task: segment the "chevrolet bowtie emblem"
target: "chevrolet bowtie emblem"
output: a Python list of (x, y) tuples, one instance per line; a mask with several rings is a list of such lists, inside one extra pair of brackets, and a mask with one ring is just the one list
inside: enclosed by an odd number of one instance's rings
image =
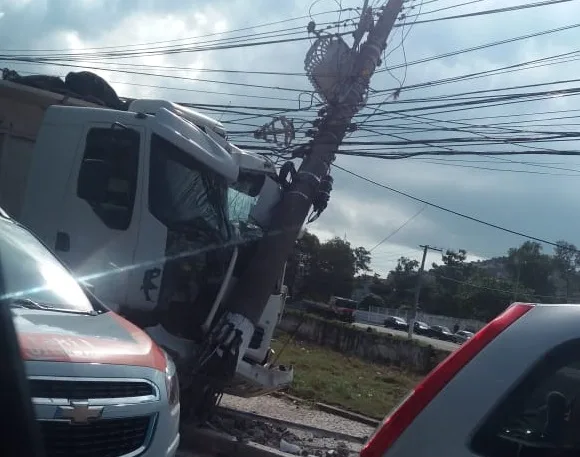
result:
[(58, 406), (57, 418), (68, 419), (73, 423), (80, 424), (85, 424), (100, 417), (103, 411), (103, 406), (90, 406), (88, 402), (76, 401), (71, 401), (69, 406)]

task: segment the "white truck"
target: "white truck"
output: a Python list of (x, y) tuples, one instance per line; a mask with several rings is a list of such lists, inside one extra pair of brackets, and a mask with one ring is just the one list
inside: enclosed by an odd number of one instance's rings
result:
[[(107, 107), (66, 94), (41, 89), (16, 81), (0, 80), (0, 205), (14, 218), (28, 227), (68, 265), (76, 276), (89, 283), (98, 297), (111, 308), (142, 328), (174, 358), (180, 377), (183, 414), (188, 413), (188, 391), (198, 387), (190, 384), (189, 363), (196, 354), (215, 320), (223, 314), (222, 304), (253, 251), (256, 241), (268, 226), (271, 211), (280, 199), (281, 191), (275, 167), (262, 156), (244, 151), (227, 141), (225, 130), (220, 123), (186, 107), (163, 100), (134, 100), (126, 102), (123, 109)], [(274, 329), (283, 310), (285, 298), (283, 272), (248, 345), (236, 366), (234, 379), (224, 389), (237, 396), (256, 396), (288, 386), (293, 380), (293, 368), (270, 365), (270, 344)]]

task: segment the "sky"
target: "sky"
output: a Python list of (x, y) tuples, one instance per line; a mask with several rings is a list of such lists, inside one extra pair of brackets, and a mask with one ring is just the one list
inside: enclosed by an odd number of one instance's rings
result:
[[(253, 129), (269, 121), (260, 110), (261, 116), (246, 116), (251, 107), (292, 109), (308, 106), (310, 97), (298, 93), (313, 90), (304, 73), (304, 59), (312, 40), (225, 49), (199, 50), (199, 46), (241, 43), (245, 40), (266, 41), (304, 36), (310, 17), (319, 25), (357, 17), (355, 12), (338, 10), (362, 6), (362, 0), (288, 0), (277, 2), (262, 0), (219, 0), (194, 2), (145, 0), (0, 0), (0, 40), (3, 60), (0, 65), (26, 74), (39, 73), (63, 76), (70, 71), (91, 70), (108, 80), (120, 96), (143, 98), (164, 98), (179, 102), (232, 106), (229, 112), (202, 111), (221, 120), (237, 144), (264, 145), (251, 137)], [(360, 113), (372, 132), (360, 130), (347, 139), (354, 141), (398, 141), (387, 134), (394, 125), (406, 140), (458, 137), (454, 131), (414, 132), (408, 129), (504, 122), (508, 128), (574, 132), (576, 119), (573, 110), (578, 109), (575, 96), (554, 96), (537, 101), (463, 108), (452, 112), (436, 109), (393, 115), (382, 115), (380, 110), (444, 104), (414, 100), (465, 92), (577, 79), (580, 62), (575, 59), (453, 83), (405, 89), (411, 85), (479, 72), (579, 50), (580, 34), (580, 1), (576, 0), (534, 8), (431, 22), (425, 20), (532, 3), (521, 0), (423, 0), (406, 1), (403, 22), (409, 24), (420, 11), (414, 26), (398, 27), (392, 32), (380, 70), (372, 79), (369, 103), (384, 102), (375, 113), (372, 105)], [(580, 159), (574, 156), (422, 157), (391, 160), (338, 155), (336, 164), (371, 180), (446, 208), (549, 241), (566, 240), (580, 246), (580, 219), (578, 199), (580, 188)], [(323, 239), (338, 236), (372, 250), (372, 270), (384, 276), (402, 255), (420, 259), (420, 245), (428, 244), (444, 249), (466, 249), (473, 260), (499, 256), (526, 239), (473, 222), (401, 195), (333, 167), (334, 189), (327, 211), (309, 229)], [(436, 59), (430, 57), (555, 28), (577, 25), (566, 30)], [(180, 52), (153, 52), (135, 57), (111, 58), (101, 53), (122, 50), (164, 50), (178, 47)], [(499, 146), (452, 147), (456, 150), (494, 151), (532, 150), (513, 143)], [(22, 62), (23, 56), (52, 56), (67, 53), (56, 65)], [(519, 93), (578, 87), (578, 81), (519, 89)], [(574, 141), (542, 143), (533, 147), (573, 151), (577, 147)], [(288, 112), (298, 126), (315, 116), (315, 110)], [(423, 144), (419, 148), (437, 153), (445, 149)], [(441, 258), (435, 251), (428, 256), (428, 264)], [(395, 100), (392, 92), (402, 84), (403, 88)], [(255, 74), (248, 71), (276, 72), (290, 74)], [(295, 142), (305, 141), (301, 132)], [(406, 145), (396, 147), (410, 151)]]

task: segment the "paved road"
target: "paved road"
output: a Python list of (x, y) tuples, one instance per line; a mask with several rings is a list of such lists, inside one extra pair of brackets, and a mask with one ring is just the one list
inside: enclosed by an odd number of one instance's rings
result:
[[(421, 335), (413, 335), (413, 338), (422, 341), (431, 345), (434, 347), (442, 350), (453, 351), (459, 347), (457, 344), (449, 342), (439, 340), (431, 338)], [(355, 323), (354, 325), (364, 329), (371, 327), (378, 332), (387, 333), (394, 335), (406, 337), (407, 336), (407, 332), (391, 329), (383, 327), (377, 325), (373, 325), (361, 323)]]

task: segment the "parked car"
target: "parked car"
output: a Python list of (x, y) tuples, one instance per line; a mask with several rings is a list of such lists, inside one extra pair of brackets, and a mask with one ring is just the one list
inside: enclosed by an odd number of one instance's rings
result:
[(474, 333), (464, 330), (460, 330), (453, 335), (453, 341), (459, 344), (462, 344), (474, 336)]
[(446, 358), (387, 416), (361, 451), (361, 457), (430, 457), (437, 456), (460, 457), (570, 457), (580, 455), (579, 423), (580, 361), (580, 305), (540, 305), (517, 303), (512, 305)]
[(414, 332), (415, 333), (419, 335), (426, 335), (429, 333), (430, 327), (429, 325), (423, 322), (419, 321), (415, 321), (413, 326)]
[(446, 341), (454, 341), (453, 334), (447, 327), (443, 326), (433, 325), (435, 326), (431, 326), (428, 332), (428, 336), (441, 340)]
[(179, 388), (175, 365), (169, 356), (141, 330), (110, 310), (97, 299), (86, 286), (76, 281), (65, 266), (31, 233), (0, 210), (0, 280), (3, 304), (10, 306), (29, 383), (29, 388), (47, 457), (66, 456), (102, 457), (110, 456), (173, 457), (180, 441), (179, 427), (180, 411)]
[(393, 329), (405, 331), (408, 330), (409, 326), (407, 322), (402, 318), (394, 316), (387, 316), (387, 317), (384, 322), (384, 326), (387, 328), (391, 328)]

